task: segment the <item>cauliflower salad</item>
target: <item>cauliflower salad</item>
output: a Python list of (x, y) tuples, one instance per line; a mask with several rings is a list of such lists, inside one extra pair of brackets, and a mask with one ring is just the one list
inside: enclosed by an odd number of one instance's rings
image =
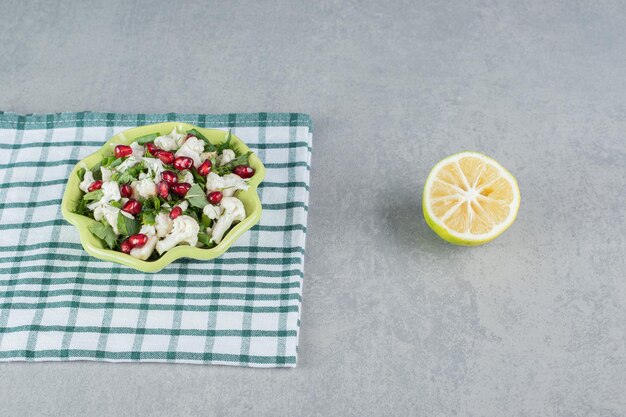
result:
[(256, 171), (248, 165), (249, 153), (238, 155), (231, 147), (231, 132), (222, 144), (214, 145), (195, 128), (181, 134), (174, 128), (169, 134), (162, 135), (158, 133), (142, 136), (129, 145), (117, 145), (114, 149), (114, 154), (106, 157), (92, 169), (81, 168), (78, 173), (80, 180), (79, 188), (84, 192), (77, 208), (77, 213), (93, 218), (96, 222), (90, 225), (89, 230), (110, 248), (143, 260), (154, 260), (169, 250), (179, 245), (186, 245), (209, 248), (219, 244), (233, 225), (245, 219), (246, 213), (243, 204), (235, 195), (238, 190), (248, 190), (247, 181)]

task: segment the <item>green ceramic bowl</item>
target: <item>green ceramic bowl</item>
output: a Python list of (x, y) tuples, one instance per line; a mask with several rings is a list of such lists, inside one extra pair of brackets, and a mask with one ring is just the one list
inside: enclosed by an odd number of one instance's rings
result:
[[(247, 215), (243, 221), (237, 224), (226, 234), (221, 242), (215, 247), (208, 249), (186, 246), (178, 246), (168, 251), (156, 261), (144, 261), (123, 253), (108, 249), (103, 242), (88, 230), (88, 226), (96, 220), (75, 213), (78, 201), (82, 198), (82, 192), (79, 188), (79, 180), (77, 172), (84, 163), (88, 168), (94, 167), (104, 156), (112, 154), (115, 146), (119, 144), (130, 144), (137, 138), (148, 134), (155, 133), (168, 134), (175, 126), (180, 132), (194, 128), (200, 131), (214, 144), (222, 143), (228, 135), (224, 131), (213, 129), (206, 129), (188, 124), (176, 122), (169, 122), (133, 128), (119, 133), (106, 142), (98, 151), (86, 157), (76, 165), (70, 174), (62, 200), (62, 213), (64, 218), (78, 229), (82, 245), (89, 254), (97, 258), (125, 265), (144, 272), (157, 272), (175, 260), (185, 257), (202, 260), (207, 260), (215, 258), (221, 255), (244, 233), (258, 223), (263, 209), (256, 189), (265, 176), (265, 169), (260, 159), (254, 154), (250, 155), (249, 163), (255, 170), (254, 176), (248, 181), (249, 189), (245, 191), (237, 191), (237, 197), (243, 202)], [(242, 140), (232, 135), (232, 147), (238, 153), (248, 152), (249, 149)]]

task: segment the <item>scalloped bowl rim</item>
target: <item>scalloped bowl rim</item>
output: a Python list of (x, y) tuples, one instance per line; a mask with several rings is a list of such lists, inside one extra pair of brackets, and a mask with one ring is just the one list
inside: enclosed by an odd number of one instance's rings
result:
[[(249, 189), (245, 191), (238, 191), (237, 196), (249, 204), (246, 207), (247, 217), (230, 229), (221, 242), (213, 248), (207, 249), (188, 246), (177, 246), (167, 252), (155, 261), (144, 261), (120, 252), (104, 248), (98, 238), (91, 234), (87, 227), (96, 220), (73, 212), (76, 204), (76, 196), (82, 196), (78, 186), (80, 182), (76, 172), (85, 164), (89, 169), (100, 161), (106, 153), (111, 154), (110, 150), (117, 144), (127, 144), (144, 135), (157, 132), (166, 134), (176, 127), (179, 131), (184, 130), (197, 129), (205, 135), (213, 143), (220, 143), (224, 140), (214, 140), (218, 132), (222, 139), (227, 132), (217, 129), (201, 128), (187, 123), (177, 122), (165, 122), (135, 127), (119, 132), (105, 142), (103, 146), (77, 163), (70, 173), (63, 196), (61, 207), (63, 217), (78, 229), (82, 246), (88, 254), (100, 259), (117, 263), (145, 272), (157, 272), (164, 268), (171, 263), (181, 258), (191, 258), (199, 260), (209, 260), (220, 256), (229, 249), (239, 237), (259, 222), (262, 212), (262, 207), (258, 193), (257, 188), (265, 176), (265, 166), (254, 152), (250, 157), (250, 164), (255, 170), (254, 176), (248, 181)], [(233, 134), (231, 143), (238, 152), (248, 152), (250, 148), (239, 138)]]

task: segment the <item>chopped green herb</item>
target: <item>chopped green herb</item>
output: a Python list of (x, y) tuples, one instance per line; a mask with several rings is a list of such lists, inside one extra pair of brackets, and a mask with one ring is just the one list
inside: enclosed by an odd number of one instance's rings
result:
[(143, 204), (143, 210), (153, 210), (156, 212), (160, 211), (161, 203), (158, 196), (152, 196), (145, 200)]
[(152, 133), (154, 134), (150, 134), (142, 136), (134, 140), (138, 143), (138, 144), (143, 145), (149, 142), (151, 142), (159, 136), (160, 136), (160, 133)]
[(202, 176), (195, 170), (191, 170), (193, 176), (196, 183), (197, 183), (203, 187), (205, 187), (206, 182), (206, 178)]
[(241, 165), (249, 165), (249, 157), (253, 152), (248, 152), (241, 155), (224, 165), (216, 167), (214, 170), (217, 174), (221, 176), (232, 172), (235, 167)]
[(91, 211), (87, 208), (87, 203), (84, 199), (80, 199), (77, 204), (75, 212), (77, 214), (85, 216), (89, 216), (91, 215)]
[(229, 131), (227, 140), (218, 146), (217, 151), (221, 154), (225, 149), (229, 149), (232, 137), (232, 133), (230, 129)]
[(198, 233), (198, 241), (209, 247), (215, 246), (215, 243), (211, 241), (211, 237), (207, 234), (205, 233)]
[(212, 221), (207, 215), (203, 213), (201, 217), (201, 223), (204, 228), (210, 227), (212, 222)]
[(91, 192), (89, 192), (83, 196), (83, 200), (88, 201), (94, 201), (102, 199), (104, 193), (102, 189), (98, 189)]
[(109, 167), (117, 159), (114, 155), (104, 156), (100, 163), (102, 166)]
[(119, 183), (124, 184), (129, 183), (133, 181), (137, 178), (139, 174), (143, 172), (144, 168), (144, 164), (145, 163), (141, 162), (129, 168), (125, 171), (121, 173), (116, 173), (112, 175), (112, 179), (116, 180)]
[(85, 168), (81, 168), (77, 171), (77, 175), (80, 181), (82, 182), (84, 180), (84, 176), (86, 172)]
[(156, 222), (156, 217), (155, 212), (151, 211), (143, 211), (142, 214), (142, 223), (145, 224), (150, 225), (154, 225)]
[(102, 161), (98, 161), (91, 169), (92, 172), (99, 171), (102, 165)]

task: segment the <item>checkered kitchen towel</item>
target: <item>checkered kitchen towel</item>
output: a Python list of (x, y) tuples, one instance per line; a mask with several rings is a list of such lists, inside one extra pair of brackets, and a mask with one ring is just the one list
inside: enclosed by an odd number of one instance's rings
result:
[[(308, 115), (267, 113), (214, 115), (176, 114), (124, 114), (84, 112), (25, 116), (0, 112), (0, 295), (0, 361), (44, 361), (77, 360), (217, 364), (262, 367), (293, 367), (296, 363), (303, 271), (311, 145), (311, 121)], [(244, 235), (221, 257), (211, 261), (178, 260), (157, 274), (148, 274), (90, 257), (80, 246), (78, 232), (61, 218), (60, 203), (68, 174), (79, 160), (98, 149), (110, 136), (131, 127), (166, 121), (181, 121), (209, 128), (232, 129), (264, 162), (268, 172), (259, 189), (264, 212), (260, 223)]]

